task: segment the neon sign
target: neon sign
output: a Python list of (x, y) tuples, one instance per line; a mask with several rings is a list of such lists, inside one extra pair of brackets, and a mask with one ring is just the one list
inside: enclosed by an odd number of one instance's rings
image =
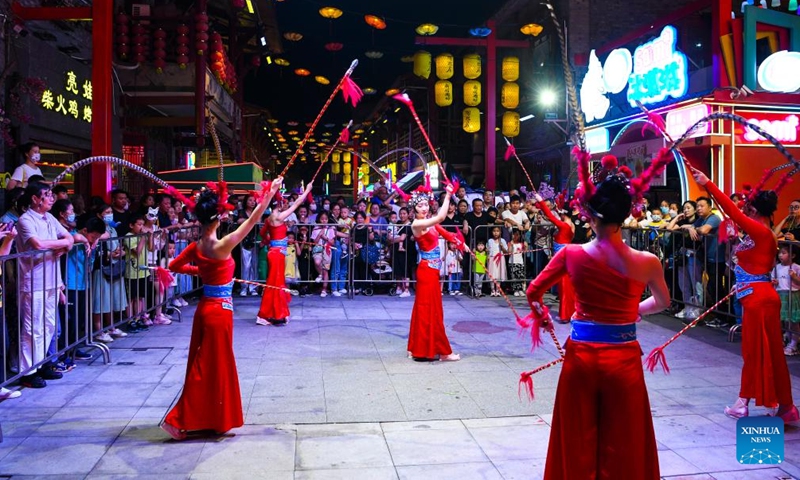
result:
[[(686, 131), (698, 121), (707, 116), (710, 112), (710, 107), (705, 104), (700, 104), (695, 106), (669, 111), (666, 116), (666, 131), (674, 140), (683, 135)], [(711, 129), (710, 123), (706, 122), (698, 127), (688, 138), (700, 136), (710, 133)]]
[(580, 105), (587, 123), (597, 119), (603, 119), (606, 115), (610, 107), (610, 101), (606, 95), (606, 91), (604, 79), (604, 70), (594, 50), (591, 50), (590, 55), (588, 70), (582, 82), (580, 90)]
[(684, 54), (676, 50), (677, 30), (671, 26), (666, 26), (657, 38), (636, 48), (633, 57), (634, 61), (633, 72), (629, 78), (629, 85), (627, 96), (630, 105), (635, 107), (637, 101), (648, 104), (664, 101), (668, 96), (679, 98), (686, 94), (688, 87), (688, 73), (687, 60)]
[[(797, 115), (789, 115), (777, 113), (760, 113), (757, 117), (745, 118), (748, 122), (758, 126), (774, 137), (779, 141), (787, 145), (796, 145), (800, 144), (798, 140), (798, 126), (800, 126), (800, 117)], [(765, 145), (770, 144), (766, 139), (751, 129), (737, 124), (734, 129), (735, 141), (738, 144)]]
[(789, 93), (800, 90), (800, 78), (797, 74), (800, 70), (800, 52), (795, 52), (783, 50), (775, 53), (766, 58), (759, 66), (757, 72), (757, 80), (760, 87), (766, 91), (782, 93)]
[[(48, 88), (42, 94), (40, 105), (46, 110), (54, 111), (65, 116), (71, 116), (75, 119), (80, 119), (89, 123), (92, 121), (92, 110), (91, 106), (92, 96), (92, 86), (91, 81), (86, 80), (79, 86), (79, 82), (76, 74), (72, 70), (66, 73), (66, 80), (64, 86), (65, 93), (54, 92)], [(80, 103), (84, 100), (88, 100), (88, 104)]]
[(585, 132), (585, 137), (587, 150), (592, 153), (600, 153), (608, 151), (610, 147), (609, 140), (609, 133), (608, 129), (604, 127), (594, 128), (590, 129)]

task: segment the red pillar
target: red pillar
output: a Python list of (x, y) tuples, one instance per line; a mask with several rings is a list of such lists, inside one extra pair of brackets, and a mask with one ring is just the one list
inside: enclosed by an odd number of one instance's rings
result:
[(495, 131), (497, 122), (497, 108), (496, 103), (497, 91), (496, 30), (495, 20), (489, 20), (486, 27), (492, 30), (487, 39), (487, 99), (485, 155), (485, 170), (486, 188), (493, 191), (496, 187), (496, 166), (495, 162), (496, 148), (496, 140), (497, 136)]
[[(93, 3), (92, 10), (92, 31), (93, 49), (92, 72), (92, 155), (111, 155), (113, 151), (112, 131), (113, 113), (112, 50), (113, 2), (107, 1), (101, 1)], [(111, 188), (111, 164), (95, 163), (91, 167), (90, 176), (91, 194), (106, 198)]]

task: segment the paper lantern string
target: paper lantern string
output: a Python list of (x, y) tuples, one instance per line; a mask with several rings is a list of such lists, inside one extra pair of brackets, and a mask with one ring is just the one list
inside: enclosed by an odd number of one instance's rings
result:
[(350, 66), (336, 86), (322, 108), (296, 149), (286, 166), (284, 167), (279, 176), (284, 176), (288, 170), (294, 163), (296, 159), (313, 133), (322, 117), (327, 110), (339, 91), (346, 87), (346, 92), (342, 91), (346, 101), (350, 101), (354, 106), (361, 97), (359, 94), (360, 90), (350, 77), (358, 64), (358, 59), (352, 61)]

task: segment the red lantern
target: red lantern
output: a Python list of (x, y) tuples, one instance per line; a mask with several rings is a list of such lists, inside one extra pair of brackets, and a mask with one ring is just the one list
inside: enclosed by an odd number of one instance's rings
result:
[(258, 55), (253, 55), (251, 58), (251, 65), (255, 67), (260, 67), (261, 63), (261, 57)]
[(189, 57), (188, 56), (184, 54), (185, 55), (178, 55), (176, 58), (178, 64), (181, 69), (185, 69), (186, 68), (189, 61)]
[(195, 44), (198, 55), (203, 55), (208, 50), (208, 46), (207, 42), (209, 37), (208, 34), (208, 15), (204, 12), (200, 12), (195, 15), (195, 26), (196, 36), (195, 35), (196, 42)]
[(176, 28), (176, 32), (181, 36), (187, 36), (189, 33), (189, 28), (186, 24), (181, 24)]
[(119, 58), (126, 59), (130, 50), (129, 43), (130, 45), (130, 37), (128, 36), (129, 30), (129, 17), (123, 13), (121, 13), (115, 16), (116, 30), (116, 38), (117, 54)]

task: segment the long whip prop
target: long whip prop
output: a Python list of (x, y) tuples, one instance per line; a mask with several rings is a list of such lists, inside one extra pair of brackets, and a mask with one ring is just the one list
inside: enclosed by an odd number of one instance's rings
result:
[(508, 160), (509, 157), (512, 156), (516, 159), (527, 179), (531, 187), (533, 192), (536, 193), (536, 188), (528, 172), (523, 163), (518, 155), (514, 146), (513, 146), (508, 138), (504, 136), (504, 139), (507, 145), (507, 150), (505, 154), (505, 160)]
[(109, 163), (127, 168), (151, 180), (164, 188), (170, 187), (166, 182), (141, 166), (132, 163), (126, 160), (112, 156), (93, 156), (78, 161), (69, 166), (56, 177), (53, 181), (53, 185), (60, 183), (68, 175), (84, 167), (93, 163)]
[(521, 373), (518, 388), (518, 395), (521, 400), (521, 393), (523, 388), (524, 388), (529, 401), (535, 400), (532, 375), (533, 375), (563, 362), (565, 358), (562, 353), (562, 356), (548, 363), (529, 371)]
[(352, 125), (354, 121), (350, 120), (348, 124), (336, 140), (331, 148), (327, 152), (325, 156), (322, 160), (319, 166), (309, 182), (312, 183), (317, 177), (326, 163), (330, 156), (340, 143), (346, 143), (345, 137), (347, 136), (346, 133)]
[(213, 117), (209, 116), (208, 121), (209, 132), (210, 132), (218, 160), (219, 165), (218, 180), (220, 182), (224, 182), (224, 164), (223, 157), (220, 140), (217, 134), (214, 122)]
[(445, 183), (448, 184), (452, 183), (448, 177), (441, 161), (420, 118), (417, 113), (412, 101), (406, 93), (394, 95), (392, 98), (406, 105), (409, 109), (417, 125), (426, 141), (429, 148), (442, 173)]
[[(326, 111), (329, 107), (338, 92), (347, 86), (343, 93), (345, 93), (345, 100), (351, 98), (354, 105), (360, 98), (360, 91), (356, 85), (350, 80), (350, 76), (358, 64), (358, 60), (355, 59), (336, 86), (312, 124), (309, 128), (301, 142), (287, 164), (281, 172), (279, 176), (284, 176), (288, 170), (294, 163), (300, 152), (308, 141), (319, 122)], [(350, 91), (354, 87), (359, 91), (355, 92)]]
[(674, 335), (666, 342), (660, 346), (653, 349), (644, 361), (646, 368), (653, 373), (658, 364), (661, 364), (666, 374), (671, 370), (667, 364), (665, 355), (663, 350), (669, 345), (691, 328), (693, 328), (716, 308), (737, 293), (737, 289), (735, 288), (715, 304), (709, 308)]
[(561, 24), (555, 12), (553, 5), (549, 1), (542, 4), (548, 9), (559, 39), (563, 72), (567, 89), (568, 97), (572, 119), (577, 128), (576, 136), (578, 145), (582, 151), (586, 151), (585, 130), (584, 119), (581, 111), (579, 105), (577, 92), (568, 55), (566, 40)]

